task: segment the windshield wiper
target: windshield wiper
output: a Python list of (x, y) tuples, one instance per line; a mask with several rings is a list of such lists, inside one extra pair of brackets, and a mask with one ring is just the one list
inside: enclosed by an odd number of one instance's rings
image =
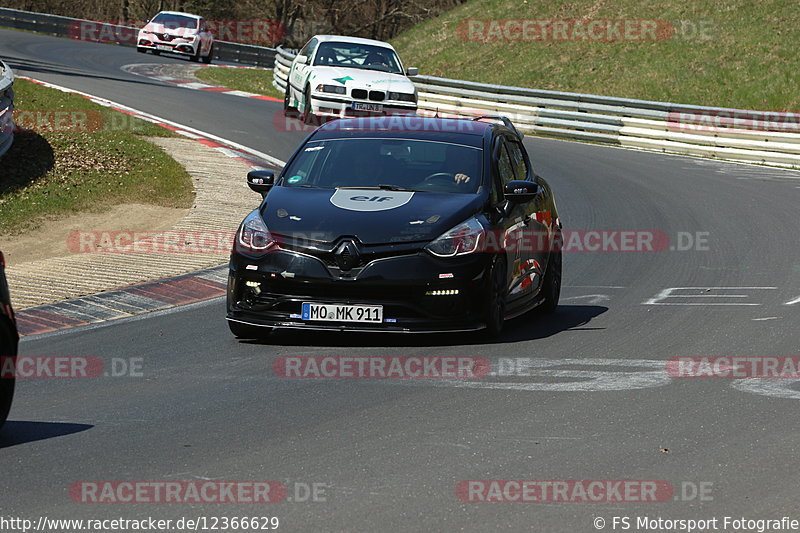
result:
[(335, 188), (340, 189), (351, 189), (374, 190), (386, 190), (395, 191), (418, 192), (422, 192), (416, 189), (407, 188), (389, 184), (381, 184), (377, 186), (340, 186)]

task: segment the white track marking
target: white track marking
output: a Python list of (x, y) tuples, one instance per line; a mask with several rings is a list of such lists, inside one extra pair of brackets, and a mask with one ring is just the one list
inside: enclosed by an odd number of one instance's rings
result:
[(586, 295), (567, 297), (561, 297), (560, 300), (565, 301), (577, 300), (588, 299), (587, 304), (599, 304), (610, 300), (611, 299), (609, 295), (601, 294), (592, 294), (590, 295)]
[[(751, 291), (762, 290), (776, 290), (778, 287), (672, 287), (663, 290), (654, 297), (643, 302), (643, 305), (661, 305), (684, 306), (761, 306), (761, 303), (737, 302), (726, 303), (710, 301), (702, 302), (665, 302), (666, 299), (681, 298), (711, 299), (718, 298), (748, 298), (753, 295), (743, 294), (707, 294), (711, 291), (728, 290), (747, 290)], [(682, 291), (685, 290), (691, 290), (704, 291), (699, 294), (675, 294), (675, 291)]]

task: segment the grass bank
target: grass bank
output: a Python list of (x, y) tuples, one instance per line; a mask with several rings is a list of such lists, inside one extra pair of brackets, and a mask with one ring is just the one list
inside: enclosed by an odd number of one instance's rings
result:
[[(472, 0), (456, 9), (420, 24), (392, 40), (406, 65), (419, 67), (422, 74), (516, 86), (692, 104), (767, 110), (800, 110), (800, 93), (797, 89), (800, 73), (800, 57), (795, 50), (798, 31), (797, 3), (780, 0), (706, 0), (663, 0), (658, 2), (635, 0)], [(624, 23), (614, 28), (611, 21), (630, 21), (634, 31), (626, 36)], [(655, 32), (643, 31), (637, 20), (655, 24)], [(504, 22), (510, 20), (529, 20), (525, 36), (521, 25)], [(544, 30), (538, 21), (549, 21)]]
[(205, 82), (215, 85), (230, 88), (228, 89), (244, 91), (279, 98), (283, 98), (284, 95), (275, 89), (272, 84), (273, 76), (273, 70), (251, 69), (219, 68), (211, 67), (198, 70), (195, 74), (196, 77)]
[(172, 136), (171, 132), (160, 127), (95, 104), (77, 95), (69, 94), (18, 79), (14, 84), (17, 123), (23, 129), (15, 135), (15, 141), (9, 152), (0, 159), (0, 234), (18, 234), (34, 229), (44, 220), (89, 211), (97, 212), (114, 205), (136, 203), (179, 208), (190, 207), (194, 196), (190, 177), (184, 168), (160, 149), (143, 138), (147, 136)]

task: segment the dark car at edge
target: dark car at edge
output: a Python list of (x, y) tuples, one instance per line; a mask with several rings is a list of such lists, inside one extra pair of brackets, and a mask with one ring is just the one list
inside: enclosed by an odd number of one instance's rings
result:
[(0, 428), (5, 422), (10, 410), (13, 398), (15, 383), (15, 363), (19, 338), (16, 326), (15, 317), (11, 304), (8, 286), (5, 274), (5, 259), (0, 251), (0, 368), (1, 372), (0, 377)]
[(435, 332), (487, 330), (492, 336), (499, 333), (505, 320), (535, 309), (552, 313), (558, 304), (561, 282), (561, 224), (550, 185), (535, 173), (520, 134), (507, 118), (449, 119), (418, 117), (382, 117), (336, 120), (323, 125), (306, 138), (277, 176), (271, 171), (251, 171), (246, 178), (251, 189), (264, 195), (261, 205), (244, 219), (236, 234), (230, 262), (227, 297), (227, 321), (233, 334), (241, 338), (263, 337), (274, 328), (344, 331)]

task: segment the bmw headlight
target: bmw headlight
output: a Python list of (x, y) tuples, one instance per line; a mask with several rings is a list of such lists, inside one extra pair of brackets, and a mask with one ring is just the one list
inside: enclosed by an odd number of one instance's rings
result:
[(451, 257), (473, 253), (479, 249), (485, 232), (484, 228), (478, 220), (474, 217), (458, 225), (445, 233), (427, 245), (425, 249), (432, 254), (439, 257)]
[(412, 93), (388, 92), (388, 99), (390, 100), (412, 102), (417, 102), (417, 96), (416, 91)]
[(236, 234), (234, 242), (234, 251), (240, 253), (248, 255), (264, 255), (276, 242), (269, 232), (258, 211), (256, 210), (246, 217)]
[(343, 86), (330, 85), (324, 84), (319, 84), (316, 89), (317, 92), (322, 92), (340, 94), (346, 94), (346, 88)]

